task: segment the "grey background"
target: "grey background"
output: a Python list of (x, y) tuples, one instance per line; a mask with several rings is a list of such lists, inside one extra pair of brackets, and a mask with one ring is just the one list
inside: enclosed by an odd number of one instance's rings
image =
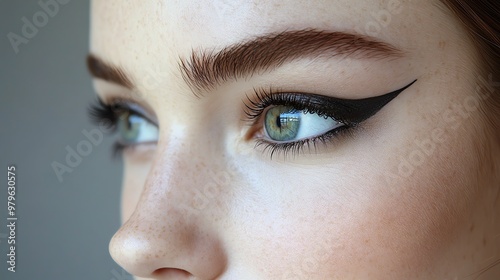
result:
[[(35, 36), (26, 44), (21, 44), (17, 55), (6, 36), (10, 31), (22, 36), (22, 16), (33, 22), (33, 15), (42, 9), (36, 1), (0, 0), (0, 157), (0, 279), (97, 279), (116, 280), (131, 279), (110, 257), (108, 251), (108, 241), (119, 226), (119, 199), (122, 170), (121, 160), (112, 159), (110, 148), (113, 140), (108, 137), (100, 144), (92, 147), (92, 152), (70, 173), (63, 174), (63, 182), (59, 181), (51, 165), (54, 160), (65, 165), (66, 145), (76, 149), (78, 143), (87, 139), (82, 133), (83, 129), (90, 130), (95, 127), (87, 118), (87, 107), (96, 98), (83, 61), (88, 51), (89, 11), (89, 1), (71, 0), (65, 5), (59, 5), (59, 12), (48, 19), (47, 24), (39, 28)], [(7, 219), (7, 167), (14, 163), (17, 168), (16, 214), (18, 218), (16, 241), (16, 273), (7, 271)]]

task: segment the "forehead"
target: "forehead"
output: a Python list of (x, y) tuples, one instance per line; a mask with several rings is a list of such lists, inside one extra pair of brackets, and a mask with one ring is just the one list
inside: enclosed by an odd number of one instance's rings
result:
[(139, 73), (170, 71), (178, 71), (179, 58), (188, 57), (193, 50), (217, 50), (253, 37), (268, 33), (289, 30), (310, 28), (332, 31), (342, 31), (371, 36), (399, 47), (404, 50), (406, 45), (413, 48), (426, 47), (421, 37), (441, 19), (436, 15), (440, 12), (434, 1), (385, 0), (363, 1), (365, 0), (287, 1), (261, 0), (247, 1), (222, 0), (208, 1), (142, 1), (94, 0), (92, 4), (92, 24), (91, 51), (109, 62), (123, 67), (133, 76)]

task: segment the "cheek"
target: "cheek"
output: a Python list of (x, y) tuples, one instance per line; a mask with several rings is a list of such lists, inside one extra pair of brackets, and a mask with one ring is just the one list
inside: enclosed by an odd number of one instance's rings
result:
[[(394, 146), (401, 148), (388, 151), (365, 167), (369, 172), (356, 184), (364, 189), (365, 204), (353, 230), (353, 250), (366, 261), (383, 266), (387, 269), (392, 268), (400, 273), (399, 277), (404, 278), (411, 277), (414, 273), (436, 275), (440, 262), (456, 241), (461, 231), (469, 225), (472, 214), (480, 197), (479, 188), (478, 166), (479, 160), (476, 150), (481, 133), (476, 134), (463, 127), (471, 128), (478, 120), (462, 120), (462, 128), (454, 130), (447, 123), (432, 122), (411, 132), (407, 131), (400, 144)], [(443, 134), (442, 141), (436, 141), (432, 136), (438, 127), (442, 128)], [(418, 123), (426, 123), (423, 119)], [(407, 275), (404, 268), (408, 268)]]
[(295, 260), (300, 267), (316, 267), (318, 275), (332, 275), (339, 276), (339, 270), (347, 276), (356, 275), (360, 278), (387, 279), (408, 279), (427, 273), (434, 276), (439, 262), (456, 236), (457, 230), (468, 223), (468, 216), (471, 211), (469, 202), (474, 195), (475, 186), (470, 173), (473, 167), (457, 168), (449, 162), (471, 162), (465, 157), (456, 157), (451, 161), (450, 156), (456, 156), (455, 151), (448, 150), (439, 152), (423, 166), (407, 177), (392, 178), (389, 182), (385, 176), (376, 176), (390, 171), (373, 169), (370, 173), (362, 174), (355, 183), (345, 182), (346, 186), (363, 191), (352, 191), (351, 195), (344, 196), (344, 202), (334, 197), (323, 197), (301, 209), (292, 209), (288, 216), (303, 217), (295, 221), (295, 251), (303, 251), (296, 256), (307, 256), (307, 261), (300, 259)]
[[(359, 222), (358, 250), (367, 258), (385, 265), (392, 264), (394, 269), (404, 273), (402, 267), (409, 268), (408, 273), (426, 273), (436, 276), (446, 254), (455, 245), (458, 237), (469, 224), (479, 198), (478, 186), (480, 182), (477, 176), (477, 158), (472, 151), (475, 143), (469, 136), (456, 131), (448, 133), (451, 140), (439, 144), (432, 153), (427, 154), (413, 143), (408, 145), (409, 149), (392, 159), (392, 163), (382, 164), (388, 169), (378, 170), (376, 179), (365, 183), (372, 191), (367, 194), (370, 198), (365, 209), (366, 214)], [(363, 239), (368, 240), (362, 247), (359, 245)]]
[[(366, 202), (353, 232), (357, 240), (353, 243), (359, 255), (373, 263), (383, 265), (387, 269), (392, 268), (401, 273), (400, 278), (406, 278), (417, 273), (421, 275), (438, 275), (437, 270), (446, 253), (453, 246), (462, 230), (469, 226), (471, 216), (480, 198), (479, 187), (481, 182), (478, 176), (478, 164), (480, 160), (475, 147), (481, 144), (481, 132), (473, 129), (480, 121), (475, 115), (452, 122), (447, 121), (440, 114), (432, 116), (432, 105), (421, 105), (427, 108), (417, 108), (413, 106), (416, 113), (403, 117), (407, 125), (399, 124), (406, 129), (393, 135), (396, 141), (377, 157), (373, 157), (364, 167), (369, 171), (356, 183), (363, 188)], [(441, 108), (447, 108), (442, 104), (438, 104)], [(455, 123), (460, 123), (460, 127), (455, 127)]]

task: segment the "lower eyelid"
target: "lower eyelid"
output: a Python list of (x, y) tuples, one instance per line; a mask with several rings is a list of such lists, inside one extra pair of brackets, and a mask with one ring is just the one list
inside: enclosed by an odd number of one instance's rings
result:
[(337, 129), (320, 136), (295, 142), (279, 143), (274, 143), (261, 139), (257, 139), (255, 147), (260, 149), (263, 154), (268, 154), (272, 160), (274, 156), (282, 155), (286, 160), (288, 156), (295, 156), (300, 153), (307, 152), (311, 154), (315, 154), (321, 151), (320, 149), (329, 149), (332, 147), (336, 146), (337, 142), (341, 142), (346, 141), (350, 138), (355, 136), (355, 132), (356, 128), (343, 128), (341, 129)]
[(120, 154), (120, 152), (123, 156), (130, 157), (136, 159), (140, 159), (144, 158), (145, 159), (149, 159), (153, 156), (155, 155), (157, 148), (157, 142), (144, 142), (146, 143), (141, 143), (129, 145), (119, 144), (121, 143), (116, 143), (115, 146), (120, 146), (118, 151), (115, 150), (115, 153)]

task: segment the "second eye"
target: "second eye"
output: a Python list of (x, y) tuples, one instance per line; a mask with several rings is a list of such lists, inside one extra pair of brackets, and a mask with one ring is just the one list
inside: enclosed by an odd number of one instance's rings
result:
[(269, 108), (264, 115), (264, 127), (265, 135), (275, 142), (291, 142), (315, 137), (343, 126), (345, 124), (327, 116), (321, 116), (315, 113), (310, 112), (306, 112), (303, 110), (297, 110), (292, 107), (280, 105)]
[(145, 118), (130, 111), (124, 111), (118, 115), (117, 127), (117, 131), (119, 135), (119, 142), (123, 145), (131, 145), (143, 143), (154, 142), (158, 141), (158, 128), (153, 124)]

